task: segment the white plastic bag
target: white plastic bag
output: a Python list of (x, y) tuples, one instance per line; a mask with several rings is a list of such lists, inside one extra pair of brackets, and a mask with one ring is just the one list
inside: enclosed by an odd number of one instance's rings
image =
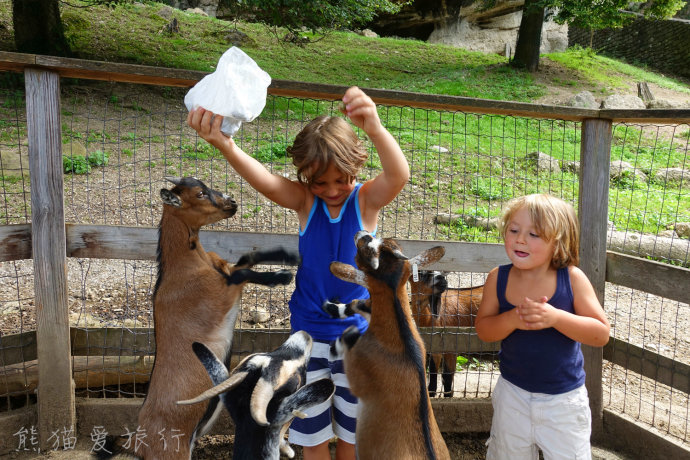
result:
[(267, 89), (271, 82), (271, 77), (264, 71), (246, 54), (237, 47), (232, 47), (222, 55), (214, 72), (206, 76), (188, 91), (184, 99), (188, 111), (200, 107), (224, 117), (221, 131), (230, 136), (234, 135), (240, 127), (242, 122), (249, 122), (255, 119), (262, 111), (266, 103)]

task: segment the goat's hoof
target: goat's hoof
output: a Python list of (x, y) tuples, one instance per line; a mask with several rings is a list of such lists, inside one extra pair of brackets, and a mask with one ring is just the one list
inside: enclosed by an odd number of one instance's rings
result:
[(359, 338), (360, 338), (361, 334), (357, 326), (352, 325), (347, 328), (343, 333), (341, 339), (345, 345), (348, 349), (353, 347), (356, 343)]
[(280, 270), (274, 273), (275, 277), (273, 279), (273, 283), (269, 285), (272, 287), (279, 285), (287, 285), (292, 281), (294, 276), (292, 272), (288, 270)]

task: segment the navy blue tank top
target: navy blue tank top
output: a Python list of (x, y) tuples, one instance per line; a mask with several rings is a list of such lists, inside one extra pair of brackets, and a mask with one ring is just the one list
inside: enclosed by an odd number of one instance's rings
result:
[[(579, 387), (585, 383), (584, 361), (580, 343), (569, 338), (553, 328), (532, 331), (516, 330), (502, 340), (499, 354), (501, 375), (511, 383), (529, 392), (551, 394), (562, 394)], [(558, 270), (556, 291), (548, 303), (557, 308), (574, 314), (572, 290), (567, 266)], [(512, 264), (499, 266), (497, 282), (497, 294), (499, 302), (499, 314), (516, 307), (507, 301), (505, 295), (508, 277)]]
[(302, 260), (295, 277), (296, 287), (289, 302), (292, 330), (305, 330), (316, 340), (332, 340), (340, 336), (345, 329), (351, 325), (356, 325), (363, 333), (369, 325), (362, 316), (357, 315), (344, 319), (333, 319), (320, 309), (323, 302), (327, 300), (348, 303), (353, 300), (370, 298), (367, 289), (359, 285), (343, 281), (332, 275), (329, 268), (331, 262), (338, 261), (355, 266), (356, 247), (354, 241), (355, 234), (363, 228), (360, 213), (358, 195), (361, 184), (356, 184), (355, 188), (344, 203), (337, 218), (331, 218), (327, 206), (320, 198), (316, 196), (305, 228), (299, 233), (299, 250)]

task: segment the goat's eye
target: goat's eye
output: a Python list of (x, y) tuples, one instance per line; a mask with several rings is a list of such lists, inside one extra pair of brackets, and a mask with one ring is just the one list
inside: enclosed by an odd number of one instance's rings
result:
[(204, 198), (206, 196), (205, 192), (201, 191), (197, 193), (197, 198), (200, 199)]

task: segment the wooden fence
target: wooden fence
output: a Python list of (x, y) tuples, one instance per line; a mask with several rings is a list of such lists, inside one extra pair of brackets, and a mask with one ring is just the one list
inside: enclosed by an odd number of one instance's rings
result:
[[(22, 361), (37, 359), (37, 407), (0, 414), (0, 453), (12, 449), (17, 426), (36, 425), (43, 446), (54, 431), (66, 427), (91, 427), (89, 423), (105, 411), (113, 412), (111, 427), (120, 426), (123, 419), (133, 421), (140, 400), (79, 400), (73, 392), (73, 356), (109, 349), (108, 341), (116, 336), (105, 330), (85, 334), (71, 328), (68, 322), (66, 264), (67, 257), (155, 260), (157, 234), (155, 228), (72, 224), (65, 222), (63, 206), (63, 177), (60, 100), (60, 79), (64, 77), (182, 87), (190, 87), (206, 74), (199, 72), (0, 52), (0, 71), (24, 72), (31, 183), (31, 224), (0, 226), (0, 261), (34, 259), (37, 330), (23, 333), (21, 337), (4, 337), (1, 352), (5, 368)], [(603, 303), (605, 281), (690, 304), (690, 270), (606, 251), (610, 153), (613, 122), (666, 123), (690, 123), (690, 110), (593, 110), (369, 89), (367, 93), (379, 104), (490, 114), (502, 114), (541, 119), (572, 120), (581, 123), (581, 162), (578, 213), (583, 231), (581, 242), (581, 265)], [(669, 441), (602, 407), (602, 364), (604, 359), (654, 378), (680, 391), (689, 392), (690, 366), (658, 356), (648, 360), (651, 351), (613, 340), (603, 349), (583, 346), (595, 438), (607, 443), (670, 458), (687, 455), (689, 446)], [(434, 268), (455, 271), (486, 272), (506, 260), (501, 244), (443, 242), (447, 255)], [(224, 254), (231, 261), (247, 251), (275, 244), (296, 248), (296, 235), (208, 231), (202, 232), (204, 248)], [(488, 432), (491, 415), (490, 401), (433, 401), (442, 431)], [(336, 101), (344, 91), (344, 87), (275, 80), (269, 88), (269, 94)], [(263, 335), (257, 331), (236, 335), (236, 340), (252, 340), (254, 349), (270, 349), (281, 343), (288, 331), (283, 334)], [(133, 330), (117, 337), (118, 344), (150, 340), (151, 330)], [(431, 351), (449, 349), (438, 329), (423, 334)], [(413, 254), (431, 245), (432, 241), (401, 240), (405, 252)], [(481, 345), (474, 334), (464, 350), (451, 351), (496, 350), (497, 346)], [(12, 340), (32, 344), (13, 355)]]

